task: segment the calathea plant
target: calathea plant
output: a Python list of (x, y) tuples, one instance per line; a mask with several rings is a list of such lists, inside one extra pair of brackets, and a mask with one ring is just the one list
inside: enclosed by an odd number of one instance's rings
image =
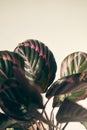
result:
[[(15, 48), (13, 52), (7, 51), (0, 51), (0, 105), (1, 109), (0, 116), (0, 130), (62, 130), (67, 129), (67, 126), (69, 122), (80, 122), (86, 129), (87, 127), (87, 110), (80, 105), (79, 106), (78, 101), (83, 100), (87, 97), (87, 54), (84, 52), (75, 52), (70, 54), (62, 61), (60, 71), (60, 76), (57, 81), (54, 81), (56, 74), (57, 68), (57, 64), (55, 60), (55, 58), (51, 50), (43, 43), (37, 40), (30, 39), (26, 41), (21, 43)], [(51, 99), (52, 98), (53, 98), (52, 102), (52, 106), (49, 106), (51, 110), (50, 115), (46, 114), (48, 113), (46, 109), (48, 103)], [(44, 104), (43, 102), (43, 94), (44, 94), (47, 100)], [(58, 109), (56, 115), (55, 112), (55, 108)]]

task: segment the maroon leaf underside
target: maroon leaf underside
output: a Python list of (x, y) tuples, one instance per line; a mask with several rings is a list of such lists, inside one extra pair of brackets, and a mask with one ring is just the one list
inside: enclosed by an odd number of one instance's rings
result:
[(67, 99), (65, 99), (60, 107), (56, 116), (57, 121), (61, 123), (68, 122), (86, 122), (87, 120), (87, 109), (86, 109), (74, 102)]

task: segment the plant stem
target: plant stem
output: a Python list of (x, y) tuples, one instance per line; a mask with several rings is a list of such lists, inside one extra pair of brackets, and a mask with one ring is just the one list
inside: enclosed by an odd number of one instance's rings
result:
[(43, 130), (46, 130), (42, 122), (40, 122), (41, 126), (42, 124)]
[(48, 102), (49, 102), (50, 98), (49, 98), (44, 105), (44, 110), (43, 108), (42, 115), (44, 111)]
[(47, 120), (50, 121), (48, 116), (45, 110), (44, 109), (44, 113)]
[(40, 126), (36, 120), (35, 119), (35, 123), (38, 129), (40, 130)]
[[(53, 108), (50, 115), (50, 120), (52, 123), (53, 124), (54, 124), (54, 112), (53, 114), (54, 109), (55, 108)], [(52, 130), (54, 130), (54, 126), (52, 128)]]
[(62, 129), (63, 130), (65, 129), (68, 124), (68, 122), (67, 122)]
[(35, 130), (34, 126), (33, 125), (32, 123), (31, 125), (32, 129)]

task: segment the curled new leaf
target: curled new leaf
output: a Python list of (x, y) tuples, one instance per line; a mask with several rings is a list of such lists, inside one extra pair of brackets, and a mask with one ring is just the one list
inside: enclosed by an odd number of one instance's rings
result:
[(40, 86), (41, 92), (45, 92), (50, 84), (52, 83), (55, 77), (55, 75), (57, 67), (54, 56), (53, 55), (53, 54), (50, 49), (41, 42), (37, 40), (33, 40), (32, 39), (28, 40), (19, 44), (15, 49), (14, 51), (20, 55), (24, 60), (25, 66), (24, 65), (25, 71), (25, 73), (27, 77), (33, 84), (37, 84), (38, 86), (39, 88)]

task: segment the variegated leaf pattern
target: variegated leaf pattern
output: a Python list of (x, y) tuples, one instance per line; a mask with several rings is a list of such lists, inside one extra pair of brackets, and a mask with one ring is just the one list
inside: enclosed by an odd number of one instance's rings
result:
[(74, 75), (67, 76), (58, 80), (52, 84), (50, 88), (48, 90), (46, 94), (46, 95), (48, 98), (52, 96), (58, 95), (71, 93), (74, 92), (85, 89), (87, 89), (87, 80), (85, 80), (81, 79), (81, 74), (72, 74)]
[(62, 62), (61, 64), (60, 75), (61, 78), (67, 76), (78, 73), (83, 73), (81, 72), (87, 71), (87, 53), (78, 51), (79, 52), (75, 52), (70, 54), (66, 57), (65, 58)]
[[(15, 67), (14, 68), (14, 72), (15, 80), (14, 78), (10, 78), (5, 81), (1, 87), (0, 92), (0, 105), (3, 111), (8, 115), (13, 118), (17, 120), (27, 120), (26, 117), (27, 116), (28, 116), (28, 120), (32, 119), (31, 118), (31, 115), (30, 117), (29, 112), (28, 110), (31, 105), (31, 104), (35, 104), (33, 105), (37, 107), (35, 108), (43, 108), (42, 96), (41, 95), (37, 88), (38, 87), (32, 86), (30, 85), (23, 72), (20, 72), (22, 71)], [(33, 114), (32, 112), (32, 116), (34, 116)]]
[(13, 66), (17, 67), (18, 68), (23, 68), (24, 66), (24, 62), (22, 58), (17, 54), (13, 52), (5, 51), (0, 51), (0, 87), (1, 85), (6, 79), (14, 76), (13, 71)]
[[(73, 101), (78, 101), (86, 98), (87, 96), (87, 54), (83, 52), (76, 52), (72, 53), (66, 57), (63, 61), (61, 65), (61, 68), (60, 73), (61, 79), (65, 79), (65, 81), (61, 83), (58, 83), (60, 80), (54, 83), (55, 85), (53, 86), (54, 90), (52, 93), (56, 91), (55, 87), (56, 89), (57, 87), (57, 92), (55, 92), (56, 97), (54, 97), (53, 104), (53, 106), (59, 106), (59, 105), (64, 99), (66, 97)], [(74, 78), (71, 77), (74, 76)], [(51, 87), (50, 91), (52, 89)], [(67, 78), (68, 76), (68, 80)], [(48, 92), (50, 92), (49, 90)]]
[(61, 123), (68, 122), (86, 122), (87, 120), (87, 109), (84, 108), (78, 104), (70, 100), (66, 99), (65, 99), (60, 107), (56, 116), (57, 121)]
[(21, 43), (16, 47), (14, 51), (20, 55), (24, 60), (25, 64), (25, 70), (27, 78), (33, 83), (38, 85), (39, 87), (40, 85), (41, 92), (45, 92), (50, 84), (52, 83), (55, 77), (55, 75), (57, 68), (56, 62), (53, 54), (49, 48), (43, 43), (37, 40), (30, 39), (26, 41)]
[(49, 98), (53, 96), (54, 96), (53, 103), (53, 107), (59, 106), (61, 103), (65, 98), (66, 97), (71, 100), (74, 101), (78, 101), (86, 98), (87, 96), (87, 80), (86, 78), (82, 78), (82, 75), (84, 75), (83, 73), (81, 74), (75, 74), (68, 76), (62, 78), (53, 83), (49, 89), (48, 90), (46, 94), (46, 97)]

